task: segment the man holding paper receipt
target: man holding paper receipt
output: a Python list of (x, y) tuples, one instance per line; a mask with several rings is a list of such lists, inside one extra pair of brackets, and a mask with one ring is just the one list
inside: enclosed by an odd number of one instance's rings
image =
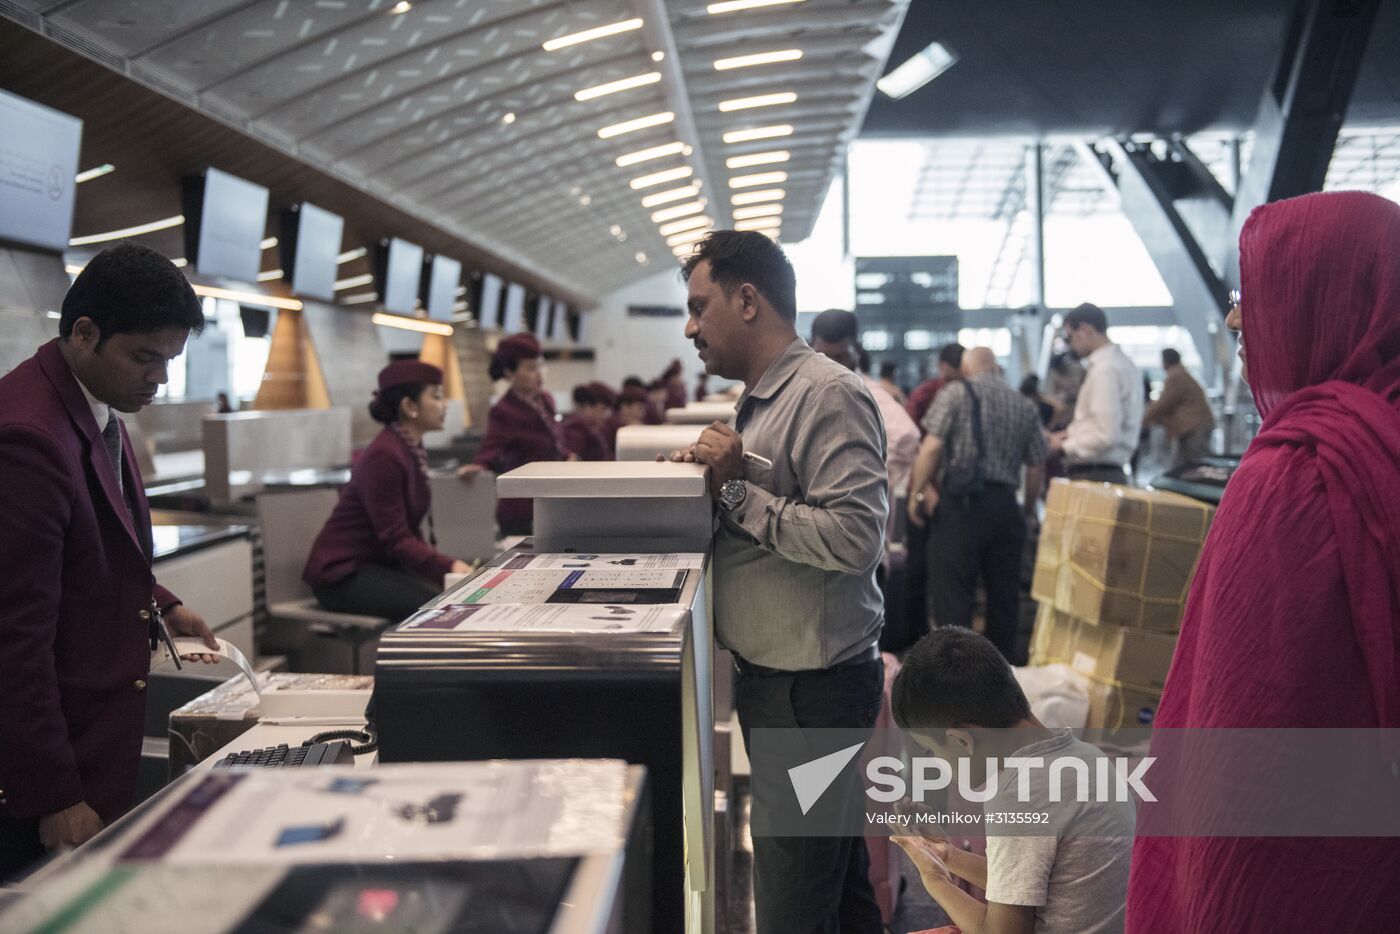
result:
[(145, 248), (125, 243), (97, 254), (73, 283), (62, 305), (58, 337), (0, 380), (0, 509), (8, 528), (0, 538), (0, 726), (0, 881), (23, 871), (46, 852), (82, 844), (131, 805), (140, 757), (151, 652), (173, 634), (200, 637), (216, 659), (217, 643), (205, 622), (154, 581), (150, 513), (130, 443), (115, 411), (134, 413), (151, 402), (191, 332), (203, 328), (203, 308), (182, 273), (164, 256)]
[[(884, 430), (878, 407), (857, 375), (814, 351), (796, 335), (795, 278), (787, 258), (771, 239), (754, 232), (716, 231), (700, 242), (682, 267), (689, 288), (686, 336), (693, 341), (708, 373), (745, 383), (732, 424), (712, 423), (689, 450), (672, 452), (672, 459), (707, 464), (712, 492), (719, 505), (713, 562), (716, 638), (734, 653), (739, 668), (734, 701), (752, 759), (752, 730), (766, 728), (872, 728), (882, 700), (883, 668), (877, 647), (884, 609), (874, 575), (881, 558), (888, 506)], [(868, 878), (868, 858), (860, 838), (799, 837), (760, 833), (762, 798), (755, 803), (754, 888), (758, 932), (881, 932), (881, 919)], [(839, 780), (827, 794), (840, 800), (849, 790)]]

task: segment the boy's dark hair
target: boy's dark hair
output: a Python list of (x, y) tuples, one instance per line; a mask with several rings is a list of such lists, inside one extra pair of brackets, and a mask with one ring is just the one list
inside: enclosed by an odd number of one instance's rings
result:
[(959, 343), (954, 342), (944, 346), (939, 353), (939, 362), (947, 365), (956, 369), (961, 367), (962, 358), (965, 348)]
[(711, 279), (722, 287), (726, 297), (745, 282), (753, 285), (773, 306), (782, 318), (791, 323), (796, 321), (795, 274), (790, 262), (778, 244), (765, 235), (751, 231), (718, 230), (710, 233), (697, 244), (682, 266), (682, 276), (687, 282), (700, 261), (709, 261)]
[(121, 333), (148, 333), (168, 327), (188, 328), (193, 335), (202, 332), (205, 322), (202, 305), (183, 273), (167, 258), (155, 250), (133, 243), (122, 243), (104, 250), (90, 260), (66, 293), (61, 308), (59, 335), (66, 340), (71, 336), (75, 322), (82, 317), (91, 318), (100, 331), (99, 350), (108, 337)]
[(1106, 334), (1108, 327), (1106, 315), (1102, 309), (1091, 303), (1083, 303), (1068, 313), (1064, 319), (1064, 327), (1068, 330), (1073, 330), (1082, 325), (1088, 325), (1101, 334)]
[(832, 308), (819, 313), (812, 321), (812, 339), (831, 343), (838, 343), (845, 340), (857, 341), (858, 337), (858, 322), (856, 316), (850, 311)]
[(1009, 728), (1031, 716), (1029, 704), (1007, 661), (990, 641), (973, 631), (959, 627), (939, 627), (919, 641), (908, 653), (892, 688), (892, 711), (895, 722), (903, 729), (944, 729), (959, 725), (993, 728)]
[(1164, 366), (1168, 367), (1181, 365), (1181, 357), (1179, 352), (1173, 348), (1167, 348), (1163, 350), (1161, 355)]
[(375, 393), (369, 405), (369, 413), (376, 422), (386, 425), (392, 424), (400, 419), (400, 402), (406, 398), (417, 401), (426, 387), (423, 382), (397, 385)]
[(581, 408), (592, 405), (603, 404), (604, 400), (600, 399), (595, 389), (591, 386), (587, 384), (579, 384), (572, 389), (572, 398), (575, 408)]

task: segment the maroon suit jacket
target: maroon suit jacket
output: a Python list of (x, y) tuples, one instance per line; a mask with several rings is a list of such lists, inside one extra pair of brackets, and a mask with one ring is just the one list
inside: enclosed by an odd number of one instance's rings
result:
[(364, 565), (372, 563), (401, 570), (440, 585), (454, 559), (439, 552), (421, 537), (421, 525), (430, 508), (430, 492), (427, 478), (423, 476), (410, 449), (393, 430), (383, 429), (362, 453), (328, 521), (316, 538), (304, 570), (304, 580), (313, 586), (326, 586), (343, 580)]
[(584, 461), (604, 461), (613, 459), (612, 452), (603, 434), (593, 428), (580, 415), (574, 414), (563, 419), (561, 431), (565, 448)]
[[(555, 409), (552, 397), (546, 392), (541, 398), (545, 414), (509, 389), (490, 410), (487, 428), (474, 462), (498, 475), (535, 461), (558, 461), (567, 458), (554, 420)], [(520, 528), (531, 523), (533, 515), (533, 501), (528, 499), (499, 499), (496, 519), (503, 529)]]
[(130, 516), (88, 402), (54, 339), (0, 380), (0, 507), (7, 531), (0, 538), (0, 783), (0, 817), (14, 819), (44, 816), (85, 800), (106, 822), (115, 819), (130, 805), (140, 760), (150, 654), (148, 611), (153, 598), (166, 610), (179, 601), (154, 583), (149, 509), (131, 446), (123, 428), (123, 479)]

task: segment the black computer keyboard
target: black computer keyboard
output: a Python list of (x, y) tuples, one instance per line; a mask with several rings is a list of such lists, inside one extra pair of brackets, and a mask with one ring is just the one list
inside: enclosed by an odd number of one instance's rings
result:
[(229, 754), (214, 764), (212, 768), (225, 768), (238, 766), (257, 767), (290, 767), (352, 764), (354, 757), (348, 742), (338, 740), (326, 743), (316, 743), (309, 746), (291, 747), (285, 744), (272, 747), (241, 751)]

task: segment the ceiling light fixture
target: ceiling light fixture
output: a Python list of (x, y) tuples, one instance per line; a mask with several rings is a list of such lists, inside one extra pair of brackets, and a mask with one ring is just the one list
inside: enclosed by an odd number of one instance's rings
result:
[(683, 166), (672, 169), (665, 170), (636, 178), (629, 182), (629, 186), (634, 190), (638, 190), (664, 183), (688, 178), (693, 175), (693, 169), (688, 166)]
[(337, 257), (337, 264), (339, 265), (364, 257), (367, 253), (367, 249), (362, 247), (340, 253)]
[(333, 290), (338, 291), (372, 283), (374, 278), (370, 273), (335, 281)]
[(445, 336), (451, 336), (454, 328), (449, 324), (421, 319), (379, 312), (372, 315), (371, 321), (375, 324), (424, 333)]
[(113, 172), (116, 168), (111, 164), (105, 164), (80, 172), (75, 177), (75, 183), (79, 184)]
[(715, 60), (713, 66), (715, 70), (722, 71), (754, 66), (800, 60), (804, 53), (799, 49), (789, 49), (751, 54)]
[(78, 246), (111, 241), (172, 228), (183, 224), (185, 219), (182, 214), (171, 217), (127, 228), (96, 234), (72, 238), (69, 242), (69, 246)]
[(606, 139), (647, 128), (667, 124), (674, 121), (675, 117), (674, 112), (661, 112), (599, 128), (596, 135), (602, 139)]
[(934, 79), (958, 61), (958, 57), (940, 42), (933, 42), (876, 82), (877, 88), (892, 99), (903, 99)]
[(274, 236), (266, 238), (260, 242), (260, 250), (266, 250), (278, 246), (278, 238)]
[(731, 196), (731, 204), (736, 206), (783, 200), (786, 192), (782, 189), (765, 189), (757, 191), (737, 193)]
[(663, 236), (667, 236), (698, 228), (714, 226), (714, 219), (708, 216), (703, 215), (675, 221), (659, 226), (658, 231)]
[(506, 112), (501, 119), (502, 123), (506, 125), (511, 125), (516, 121), (517, 117), (514, 112)]
[(730, 188), (741, 188), (772, 184), (779, 184), (787, 181), (788, 177), (787, 173), (783, 171), (773, 171), (730, 177), (728, 183)]
[(574, 95), (575, 100), (581, 102), (640, 87), (646, 86), (660, 82), (661, 78), (660, 72), (648, 72), (576, 91)]
[(790, 152), (785, 150), (756, 153), (726, 158), (726, 167), (730, 169), (744, 168), (749, 167), (787, 162), (790, 158)]
[(274, 308), (282, 310), (298, 311), (303, 309), (303, 303), (299, 300), (266, 295), (259, 293), (238, 291), (193, 284), (192, 289), (197, 296), (228, 300), (249, 305)]
[(639, 264), (645, 264), (648, 258), (646, 253), (638, 250), (634, 255), (635, 261)]
[(273, 281), (283, 278), (284, 272), (281, 268), (272, 270), (261, 272), (256, 277), (258, 282)]
[(736, 208), (731, 212), (733, 218), (737, 221), (757, 218), (778, 216), (782, 214), (784, 209), (781, 204), (762, 204), (749, 207)]
[(803, 2), (803, 0), (723, 0), (723, 2), (710, 3), (706, 8), (708, 14), (715, 15), (748, 10), (765, 7)]
[(614, 163), (619, 167), (625, 167), (639, 163), (669, 156), (682, 154), (685, 147), (683, 143), (673, 142), (625, 154), (616, 158)]
[(722, 112), (727, 112), (793, 103), (798, 99), (795, 92), (777, 92), (768, 94), (727, 100), (719, 102), (718, 109)]
[(710, 228), (702, 228), (670, 236), (666, 238), (667, 245), (672, 247), (693, 244), (707, 236), (710, 232)]
[(396, 3), (389, 11), (391, 15), (399, 15), (407, 12), (412, 9), (412, 3), (407, 0), (400, 0), (400, 2)]
[(758, 219), (736, 220), (734, 224), (734, 229), (742, 231), (759, 231), (771, 229), (776, 230), (780, 228), (781, 222), (774, 218), (756, 218)]
[(660, 62), (664, 60), (666, 52), (658, 50), (651, 54), (651, 60), (654, 62)]
[(547, 52), (641, 28), (643, 24), (642, 18), (634, 18), (558, 37), (547, 41), (542, 44), (542, 48)]
[(347, 296), (339, 299), (340, 304), (356, 304), (376, 301), (379, 297), (377, 293), (363, 293), (351, 296)]
[(646, 196), (641, 201), (642, 206), (648, 208), (697, 196), (699, 194), (700, 186), (698, 181), (686, 186), (671, 189)]
[(692, 202), (671, 207), (652, 213), (650, 218), (653, 223), (660, 223), (698, 213), (704, 210), (706, 204), (704, 200), (697, 200)]
[(725, 132), (722, 137), (724, 143), (731, 144), (774, 138), (791, 136), (794, 128), (790, 125), (771, 125), (769, 126)]

